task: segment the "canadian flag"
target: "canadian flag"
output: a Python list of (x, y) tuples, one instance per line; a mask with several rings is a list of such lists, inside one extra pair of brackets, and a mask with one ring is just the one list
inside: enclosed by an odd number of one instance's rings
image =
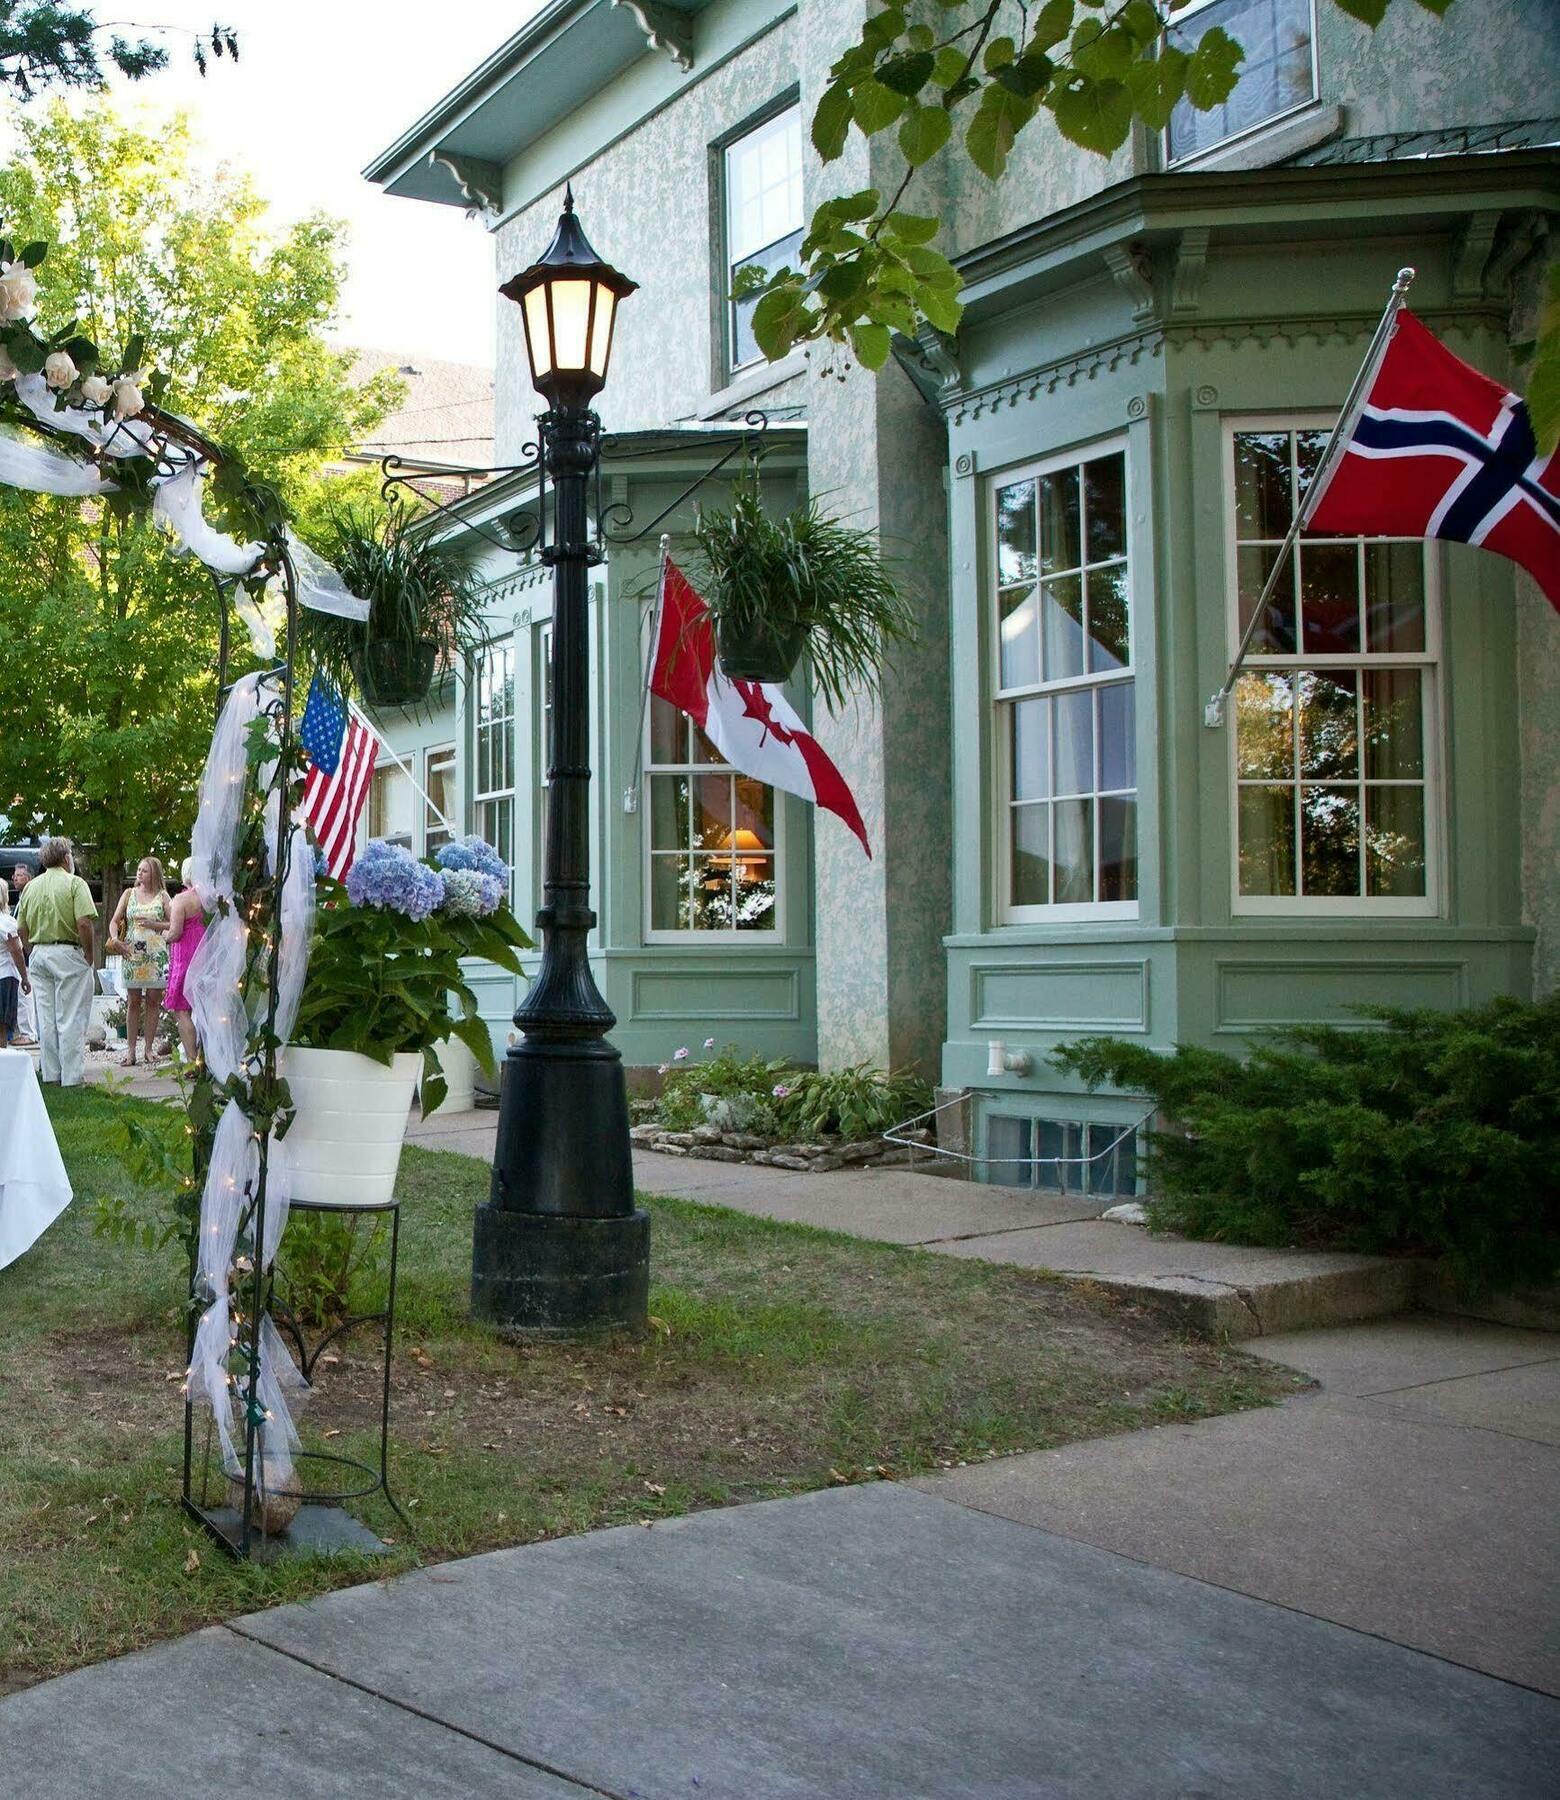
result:
[(842, 775), (775, 685), (726, 678), (718, 666), (713, 626), (707, 606), (669, 557), (663, 564), (657, 639), (650, 691), (692, 718), (727, 762), (744, 773), (836, 813), (856, 835), (870, 858), (871, 850), (859, 809)]

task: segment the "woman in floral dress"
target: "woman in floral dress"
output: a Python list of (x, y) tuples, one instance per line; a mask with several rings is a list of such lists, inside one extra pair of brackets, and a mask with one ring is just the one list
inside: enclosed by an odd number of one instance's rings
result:
[(122, 978), (127, 996), (126, 1051), (120, 1066), (135, 1066), (138, 1036), (144, 1036), (145, 1062), (150, 1066), (156, 1059), (155, 1042), (161, 1003), (168, 976), (167, 934), (170, 928), (171, 902), (161, 861), (149, 855), (138, 864), (136, 885), (123, 892), (110, 925), (110, 946), (123, 956)]

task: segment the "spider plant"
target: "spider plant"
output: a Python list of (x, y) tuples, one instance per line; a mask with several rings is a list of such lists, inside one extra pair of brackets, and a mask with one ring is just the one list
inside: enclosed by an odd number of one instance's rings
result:
[(893, 645), (914, 644), (918, 635), (914, 617), (881, 553), (876, 534), (847, 526), (827, 516), (814, 498), (775, 520), (763, 510), (756, 474), (735, 483), (729, 510), (701, 508), (693, 533), (698, 548), (699, 586), (714, 621), (723, 670), (730, 678), (783, 681), (805, 649), (816, 689), (831, 712), (838, 712), (853, 692), (876, 687), (883, 658)]
[(420, 529), (417, 515), (402, 505), (379, 510), (347, 502), (327, 513), (327, 540), (320, 548), (353, 593), (370, 601), (366, 623), (306, 610), (299, 620), (300, 643), (315, 667), (346, 694), (357, 688), (371, 704), (412, 705), (425, 697), (437, 669), (446, 669), (477, 649), (483, 638), (483, 601), (473, 542), (433, 536)]

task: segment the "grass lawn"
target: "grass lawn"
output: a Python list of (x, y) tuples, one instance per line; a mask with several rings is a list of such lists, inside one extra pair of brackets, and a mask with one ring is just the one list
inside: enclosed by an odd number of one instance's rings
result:
[[(391, 1483), (416, 1525), (414, 1544), (377, 1497), (360, 1504), (364, 1520), (395, 1545), (390, 1559), (294, 1559), (269, 1568), (235, 1565), (179, 1511), (182, 1253), (128, 1249), (93, 1234), (93, 1198), (114, 1192), (151, 1219), (156, 1197), (135, 1188), (106, 1139), (116, 1109), (131, 1107), (181, 1133), (183, 1114), (93, 1090), (47, 1090), (77, 1200), (34, 1249), (0, 1275), (0, 1692), (209, 1622), (454, 1555), (850, 1481), (868, 1480), (1264, 1403), (1304, 1383), (1284, 1370), (1185, 1337), (1153, 1315), (1043, 1275), (888, 1246), (653, 1197), (652, 1333), (590, 1346), (508, 1347), (465, 1317), (472, 1205), (487, 1195), (487, 1169), (471, 1159), (409, 1147), (404, 1157), (400, 1320), (392, 1404)], [(371, 1457), (380, 1379), (371, 1329), (322, 1368), (303, 1422), (306, 1443)]]

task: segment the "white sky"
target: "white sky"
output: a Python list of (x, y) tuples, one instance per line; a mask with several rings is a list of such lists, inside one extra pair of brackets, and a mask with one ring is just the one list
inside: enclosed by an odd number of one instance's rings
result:
[(136, 115), (185, 109), (212, 162), (228, 160), (247, 169), (281, 224), (320, 209), (349, 222), (344, 313), (334, 335), (344, 342), (456, 361), (492, 365), (496, 297), (491, 237), (480, 222), (466, 220), (462, 209), (391, 198), (359, 172), (538, 9), (544, 0), (442, 0), (433, 6), (401, 0), (104, 0), (93, 10), (102, 21), (208, 28), (216, 18), (239, 32), (240, 62), (212, 61), (204, 80), (194, 71), (189, 35), (169, 34), (170, 68), (137, 84), (114, 81), (123, 105)]

